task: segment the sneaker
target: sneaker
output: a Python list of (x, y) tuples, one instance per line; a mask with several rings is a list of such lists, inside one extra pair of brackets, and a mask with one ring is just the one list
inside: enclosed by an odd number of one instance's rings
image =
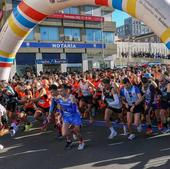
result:
[(72, 141), (67, 141), (65, 147), (67, 149), (71, 149), (72, 147)]
[(32, 124), (29, 124), (25, 125), (25, 131), (29, 131), (33, 126)]
[(140, 134), (142, 131), (142, 126), (140, 124), (137, 128), (137, 130)]
[(14, 129), (11, 129), (9, 132), (12, 138), (13, 137), (14, 137), (16, 133)]
[(0, 144), (0, 150), (3, 150), (4, 148), (4, 146)]
[(73, 135), (73, 139), (76, 140), (77, 140), (77, 136), (74, 134)]
[(127, 130), (127, 127), (125, 126), (123, 126), (123, 131), (125, 132), (121, 135), (127, 136), (129, 134)]
[(13, 137), (16, 135), (16, 134), (19, 128), (18, 127), (17, 125), (15, 128), (13, 127), (12, 126), (9, 132), (12, 138)]
[(169, 133), (170, 132), (170, 128), (168, 128), (166, 132)]
[(117, 137), (117, 132), (115, 131), (113, 132), (111, 132), (111, 133), (108, 138), (109, 139), (113, 139), (116, 135)]
[(170, 132), (170, 128), (162, 128), (161, 132), (164, 133), (162, 134), (169, 133)]
[(147, 134), (152, 134), (153, 133), (152, 128), (147, 128), (146, 133)]
[(47, 125), (45, 124), (41, 127), (41, 131), (47, 131)]
[(128, 138), (129, 140), (133, 140), (135, 138), (135, 134), (130, 134)]
[(63, 138), (62, 134), (59, 133), (56, 138), (60, 140), (61, 139)]
[(29, 125), (25, 125), (24, 130), (25, 131), (29, 131)]
[(89, 124), (92, 125), (94, 124), (94, 118), (91, 117), (89, 121)]
[(158, 126), (157, 126), (159, 131), (160, 131), (164, 128), (163, 127), (162, 123), (159, 123)]
[(83, 150), (85, 146), (85, 145), (84, 141), (83, 143), (80, 143), (78, 147), (78, 150)]

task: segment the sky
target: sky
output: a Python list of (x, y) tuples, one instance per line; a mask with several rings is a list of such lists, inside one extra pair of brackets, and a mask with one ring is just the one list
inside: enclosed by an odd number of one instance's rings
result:
[(123, 12), (119, 10), (115, 10), (113, 13), (112, 19), (114, 19), (112, 20), (116, 22), (116, 27), (118, 27), (124, 24), (124, 19), (128, 18), (130, 16), (124, 12)]

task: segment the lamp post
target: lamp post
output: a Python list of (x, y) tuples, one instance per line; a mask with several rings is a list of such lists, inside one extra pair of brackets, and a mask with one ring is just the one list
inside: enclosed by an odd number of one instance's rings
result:
[(102, 52), (103, 64), (103, 68), (105, 68), (105, 59), (104, 61), (105, 57), (105, 53), (104, 49), (105, 45), (104, 32), (104, 22), (102, 18), (101, 25), (101, 30), (102, 44)]

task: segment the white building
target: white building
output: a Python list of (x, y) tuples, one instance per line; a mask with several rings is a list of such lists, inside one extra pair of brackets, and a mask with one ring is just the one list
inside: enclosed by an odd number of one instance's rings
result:
[[(170, 64), (170, 59), (153, 58), (137, 57), (132, 57), (134, 53), (142, 52), (154, 54), (158, 54), (158, 53), (162, 55), (166, 56), (170, 54), (170, 52), (167, 48), (163, 43), (146, 43), (128, 42), (116, 42), (117, 46), (117, 54), (113, 60), (114, 60), (114, 65), (127, 65), (130, 63), (139, 63), (154, 62), (158, 62), (166, 64)], [(123, 58), (122, 54), (126, 54), (125, 55)]]

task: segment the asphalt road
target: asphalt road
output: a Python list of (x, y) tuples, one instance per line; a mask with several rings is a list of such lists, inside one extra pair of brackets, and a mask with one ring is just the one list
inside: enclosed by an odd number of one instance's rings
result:
[(129, 141), (125, 136), (120, 135), (112, 140), (107, 140), (108, 130), (103, 127), (83, 127), (82, 132), (84, 136), (86, 143), (86, 148), (82, 151), (78, 151), (76, 142), (71, 150), (64, 150), (65, 140), (56, 140), (54, 131), (40, 132), (36, 129), (28, 132), (19, 133), (13, 138), (6, 136), (0, 139), (0, 143), (4, 145), (5, 149), (0, 152), (0, 169), (58, 169), (62, 168), (67, 169), (95, 169), (93, 168), (102, 169), (170, 169), (170, 133), (166, 134), (150, 136), (140, 135), (133, 141)]

